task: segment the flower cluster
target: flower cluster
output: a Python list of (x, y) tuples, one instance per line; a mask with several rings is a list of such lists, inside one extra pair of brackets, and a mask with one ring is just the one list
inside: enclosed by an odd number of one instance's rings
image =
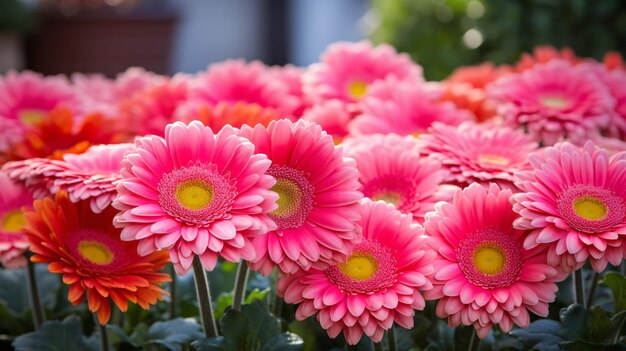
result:
[(444, 82), (425, 82), (421, 66), (389, 46), (360, 43), (333, 43), (311, 67), (269, 67), (258, 61), (231, 60), (211, 65), (203, 72), (165, 77), (133, 67), (112, 80), (99, 75), (44, 76), (31, 72), (11, 72), (0, 78), (0, 264), (7, 268), (23, 267), (27, 261), (44, 263), (69, 286), (68, 300), (75, 305), (86, 299), (101, 324), (108, 322), (113, 304), (124, 313), (132, 302), (146, 309), (168, 294), (161, 286), (171, 278), (161, 270), (170, 262), (179, 276), (193, 269), (197, 279), (218, 266), (220, 261), (239, 262), (244, 284), (248, 268), (276, 280), (276, 295), (297, 306), (294, 318), (301, 320), (314, 316), (332, 339), (342, 333), (348, 344), (357, 344), (364, 335), (379, 343), (394, 324), (412, 329), (416, 310), (424, 310), (427, 300), (433, 300), (437, 317), (447, 319), (450, 326), (471, 325), (482, 340), (494, 329), (505, 332), (529, 326), (533, 314), (546, 318), (561, 281), (588, 262), (596, 273), (621, 264), (626, 255), (626, 71), (615, 57), (604, 63), (576, 57), (572, 51), (541, 47), (510, 67), (488, 63), (458, 69)]

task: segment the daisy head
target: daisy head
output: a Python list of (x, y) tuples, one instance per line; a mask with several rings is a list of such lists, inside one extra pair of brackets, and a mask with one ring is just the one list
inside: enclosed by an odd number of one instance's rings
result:
[(340, 143), (349, 133), (348, 126), (354, 117), (354, 114), (348, 105), (340, 100), (329, 100), (320, 104), (316, 104), (304, 112), (302, 119), (319, 124), (325, 132), (333, 136), (336, 143)]
[(524, 242), (524, 247), (531, 249), (541, 247), (548, 249), (548, 262), (553, 265), (558, 265), (569, 272), (579, 269), (588, 259), (596, 272), (602, 272), (608, 263), (619, 265), (626, 254), (624, 247), (626, 240), (626, 162), (626, 152), (619, 152), (612, 156), (589, 141), (582, 149), (569, 143), (561, 143), (530, 156), (532, 169), (516, 175), (516, 185), (523, 191), (513, 197), (515, 203), (514, 210), (522, 216), (514, 223), (518, 228), (532, 230)]
[(27, 239), (21, 230), (26, 224), (22, 208), (32, 206), (33, 197), (28, 192), (25, 187), (20, 184), (13, 182), (3, 170), (0, 173), (0, 205), (0, 263), (7, 268), (16, 268), (23, 267), (26, 263), (23, 253), (29, 246)]
[(546, 262), (545, 251), (535, 249), (529, 250), (523, 247), (524, 231), (513, 228), (513, 222), (516, 217), (509, 199), (512, 194), (510, 190), (502, 190), (493, 183), (488, 189), (475, 183), (462, 190), (458, 190), (450, 203), (441, 203), (436, 206), (436, 211), (428, 215), (424, 225), (431, 247), (438, 253), (433, 263), (434, 273), (430, 276), (434, 288), (424, 294), (427, 299), (439, 299), (436, 309), (437, 317), (448, 318), (449, 325), (456, 327), (461, 324), (475, 327), (480, 338), (485, 338), (496, 323), (502, 331), (509, 332), (514, 324), (524, 328), (530, 324), (529, 311), (544, 317), (548, 315), (548, 303), (554, 301), (557, 288), (555, 282), (566, 276)]
[(353, 345), (358, 343), (364, 333), (375, 342), (380, 342), (386, 330), (390, 329), (394, 323), (409, 329), (413, 327), (414, 309), (422, 310), (426, 305), (420, 291), (432, 288), (431, 282), (425, 277), (433, 273), (432, 260), (435, 252), (428, 249), (422, 227), (412, 221), (411, 216), (402, 214), (389, 204), (364, 199), (361, 203), (361, 219), (359, 223), (363, 229), (363, 241), (357, 245), (344, 263), (331, 266), (323, 270), (313, 269), (283, 276), (278, 283), (278, 293), (289, 303), (299, 304), (296, 313), (296, 319), (303, 320), (314, 315), (331, 338), (335, 338), (342, 331), (348, 343)]
[(117, 211), (111, 207), (98, 214), (93, 213), (88, 202), (72, 203), (65, 192), (59, 192), (55, 197), (34, 201), (34, 211), (27, 211), (25, 215), (29, 225), (24, 230), (31, 246), (29, 248), (34, 254), (31, 259), (34, 262), (48, 263), (48, 270), (53, 273), (62, 274), (64, 283), (69, 285), (68, 300), (74, 305), (80, 304), (86, 296), (90, 312), (96, 313), (100, 324), (106, 324), (111, 314), (111, 300), (123, 313), (127, 310), (129, 302), (136, 303), (146, 310), (168, 293), (159, 288), (162, 283), (170, 280), (169, 275), (160, 272), (168, 262), (167, 252), (157, 252), (144, 256), (137, 256), (137, 242), (124, 242), (119, 240), (120, 230), (113, 227), (112, 220)]
[(20, 72), (10, 71), (4, 76), (0, 76), (0, 152), (6, 152), (13, 145), (22, 141), (25, 137), (25, 132), (28, 126), (42, 120), (49, 111), (61, 106), (75, 110), (78, 106), (77, 96), (65, 77), (58, 76), (44, 77), (39, 74), (30, 71)]
[(614, 109), (615, 101), (608, 90), (585, 65), (575, 65), (561, 60), (554, 60), (545, 64), (541, 64), (523, 72), (505, 76), (490, 86), (489, 93), (497, 105), (498, 110), (507, 125), (516, 128), (524, 128), (536, 140), (550, 146), (566, 138), (581, 137), (606, 128), (609, 124)]
[(374, 200), (382, 200), (393, 205), (403, 213), (412, 213), (415, 219), (423, 221), (425, 213), (433, 210), (435, 202), (449, 200), (453, 187), (442, 184), (448, 175), (448, 171), (442, 166), (440, 161), (420, 155), (418, 144), (415, 138), (410, 136), (402, 137), (395, 134), (381, 135), (377, 134), (370, 136), (364, 136), (348, 139), (344, 144), (346, 154), (356, 160), (359, 173), (359, 180), (364, 196)]
[(276, 181), (266, 173), (271, 164), (265, 155), (255, 154), (253, 145), (236, 135), (234, 128), (226, 127), (216, 134), (197, 120), (187, 125), (180, 121), (166, 126), (164, 138), (152, 135), (136, 139), (137, 150), (126, 155), (123, 161), (122, 178), (118, 185), (118, 195), (112, 205), (121, 211), (114, 221), (115, 226), (122, 227), (121, 240), (139, 240), (138, 253), (144, 255), (163, 249), (169, 250), (171, 259), (177, 271), (182, 274), (190, 269), (194, 256), (198, 255), (205, 269), (212, 271), (219, 255), (228, 261), (237, 262), (242, 258), (250, 260), (255, 258), (255, 251), (250, 241), (252, 236), (264, 234), (276, 226), (266, 213), (274, 209), (277, 195), (269, 190)]
[(529, 153), (536, 150), (538, 145), (522, 132), (505, 127), (481, 125), (473, 123), (464, 123), (457, 127), (436, 123), (428, 132), (419, 139), (424, 154), (429, 154), (438, 159), (450, 173), (446, 180), (451, 183), (465, 186), (475, 182), (486, 184), (490, 182), (495, 182), (506, 188), (513, 188), (513, 174), (529, 167), (527, 158)]
[(465, 110), (457, 109), (451, 102), (443, 102), (439, 100), (439, 92), (429, 86), (408, 81), (399, 81), (392, 78), (372, 84), (368, 94), (360, 104), (361, 112), (350, 125), (351, 133), (357, 135), (361, 134), (394, 133), (401, 135), (417, 135), (425, 132), (435, 122), (439, 121), (451, 125), (456, 125), (468, 120), (473, 120), (472, 114)]
[(230, 60), (220, 63), (212, 64), (206, 72), (202, 73), (193, 81), (190, 94), (190, 98), (203, 101), (212, 106), (220, 102), (256, 104), (265, 108), (273, 108), (282, 116), (292, 116), (299, 104), (299, 99), (290, 93), (289, 86), (283, 81), (275, 78), (264, 64), (258, 61), (247, 63), (242, 60)]
[(240, 135), (250, 140), (256, 146), (256, 152), (267, 155), (272, 164), (267, 172), (277, 180), (272, 189), (279, 196), (276, 208), (268, 214), (278, 227), (267, 235), (254, 238), (254, 244), (258, 254), (252, 264), (253, 268), (267, 275), (277, 265), (284, 273), (291, 273), (300, 268), (325, 267), (329, 264), (344, 260), (354, 244), (360, 240), (360, 229), (356, 223), (360, 216), (358, 202), (363, 196), (359, 191), (358, 174), (353, 159), (344, 159), (341, 147), (335, 147), (331, 136), (322, 131), (320, 126), (310, 122), (300, 121), (294, 123), (288, 120), (272, 121), (267, 127), (260, 125), (253, 127), (243, 126)]
[(341, 42), (330, 45), (322, 55), (320, 63), (311, 65), (303, 76), (303, 91), (316, 103), (331, 99), (337, 99), (348, 103), (360, 101), (368, 93), (370, 83), (390, 77), (394, 77), (400, 80), (410, 80), (416, 82), (423, 82), (421, 67), (412, 61), (408, 55), (397, 53), (394, 48), (386, 44), (375, 46), (368, 42), (364, 41), (356, 43)]
[(64, 154), (61, 160), (55, 160), (44, 158), (38, 158), (9, 162), (3, 168), (13, 179), (21, 182), (38, 198), (50, 196), (61, 190), (66, 191), (71, 201), (76, 202), (87, 199), (90, 203), (92, 211), (98, 213), (109, 207), (117, 193), (116, 185), (121, 179), (120, 171), (122, 158), (129, 152), (135, 150), (135, 146), (131, 144), (113, 144), (109, 145), (99, 145), (91, 147), (83, 154)]

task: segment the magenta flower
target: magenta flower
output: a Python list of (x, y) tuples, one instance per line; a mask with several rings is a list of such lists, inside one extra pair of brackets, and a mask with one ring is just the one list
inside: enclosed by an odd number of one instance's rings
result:
[(559, 265), (566, 271), (571, 272), (581, 268), (588, 259), (596, 272), (602, 272), (608, 263), (619, 265), (626, 254), (626, 152), (621, 152), (609, 157), (608, 152), (589, 142), (584, 147), (579, 148), (569, 143), (561, 143), (530, 156), (532, 170), (521, 172), (516, 175), (516, 184), (523, 192), (514, 196), (514, 210), (522, 216), (514, 223), (517, 228), (531, 230), (524, 242), (524, 247), (529, 249), (540, 248), (548, 248), (548, 262), (552, 265)]
[(168, 125), (165, 131), (165, 138), (149, 136), (136, 139), (137, 151), (127, 154), (123, 161), (122, 180), (118, 185), (118, 195), (112, 206), (122, 211), (114, 219), (115, 226), (123, 228), (121, 235), (122, 240), (139, 240), (138, 251), (141, 256), (163, 249), (170, 249), (170, 257), (178, 273), (182, 274), (190, 269), (194, 256), (198, 255), (205, 269), (212, 270), (217, 262), (218, 255), (231, 262), (254, 259), (256, 255), (251, 240), (253, 236), (262, 235), (275, 228), (274, 222), (265, 214), (275, 208), (276, 194), (269, 190), (275, 180), (265, 173), (271, 164), (264, 155), (254, 154), (254, 146), (238, 136), (233, 128), (226, 127), (216, 134), (196, 120), (188, 125), (178, 122)]
[(324, 270), (313, 269), (283, 276), (278, 283), (278, 293), (289, 303), (299, 304), (296, 314), (297, 320), (303, 320), (314, 315), (331, 338), (337, 337), (342, 331), (348, 343), (353, 345), (358, 343), (364, 333), (376, 343), (383, 339), (384, 331), (390, 329), (394, 323), (409, 329), (413, 327), (414, 309), (423, 310), (426, 304), (419, 290), (427, 290), (433, 287), (426, 276), (433, 273), (432, 261), (434, 252), (428, 249), (422, 226), (413, 222), (410, 215), (403, 215), (392, 206), (381, 202), (373, 202), (365, 198), (361, 203), (362, 218), (359, 222), (363, 229), (363, 241), (355, 247), (345, 263), (331, 266)]
[(322, 269), (331, 264), (345, 260), (345, 256), (350, 253), (352, 246), (360, 241), (360, 229), (356, 222), (360, 217), (358, 201), (363, 197), (359, 191), (358, 174), (353, 159), (344, 159), (341, 147), (335, 147), (331, 136), (322, 131), (321, 127), (313, 123), (302, 121), (293, 123), (288, 120), (272, 121), (266, 128), (260, 124), (254, 127), (243, 126), (240, 135), (250, 140), (256, 146), (256, 152), (267, 155), (273, 164), (266, 172), (277, 180), (272, 188), (279, 196), (277, 208), (268, 214), (278, 227), (267, 235), (254, 238), (254, 245), (257, 251), (257, 258), (251, 263), (252, 268), (268, 275), (276, 265), (285, 273), (292, 273), (301, 268), (307, 270), (313, 267)]

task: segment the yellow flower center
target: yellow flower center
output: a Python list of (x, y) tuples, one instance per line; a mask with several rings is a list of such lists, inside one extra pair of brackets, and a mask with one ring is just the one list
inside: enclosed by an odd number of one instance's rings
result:
[(546, 96), (540, 99), (541, 104), (547, 107), (553, 108), (560, 109), (567, 107), (569, 104), (568, 100), (562, 97), (558, 96)]
[(480, 163), (486, 163), (496, 165), (507, 166), (510, 162), (510, 160), (504, 157), (498, 155), (490, 154), (481, 154), (478, 159)]
[(378, 270), (378, 264), (374, 257), (366, 253), (357, 253), (349, 257), (346, 263), (340, 264), (339, 265), (340, 270), (347, 276), (353, 279), (358, 280), (366, 280), (372, 277)]
[(16, 210), (8, 211), (3, 217), (1, 222), (2, 226), (1, 227), (3, 231), (12, 232), (18, 232), (23, 227), (27, 224), (26, 220), (21, 210), (17, 209)]
[(396, 205), (400, 202), (401, 198), (400, 194), (398, 192), (391, 191), (387, 192), (376, 194), (371, 198), (376, 201), (381, 200), (391, 204)]
[(288, 216), (294, 213), (297, 209), (302, 197), (302, 193), (297, 183), (289, 179), (277, 179), (275, 185), (270, 189), (279, 195), (279, 199), (277, 201), (278, 208), (270, 212), (274, 215), (279, 216)]
[(99, 242), (93, 241), (81, 241), (79, 244), (78, 250), (81, 255), (84, 258), (96, 264), (102, 265), (109, 264), (113, 259), (113, 253), (103, 244)]
[(604, 203), (597, 199), (592, 197), (587, 196), (583, 196), (576, 199), (573, 203), (573, 208), (577, 215), (585, 219), (590, 220), (600, 220), (604, 218), (607, 213), (607, 209)]
[(487, 243), (481, 245), (474, 251), (472, 259), (477, 270), (482, 273), (488, 275), (495, 275), (501, 272), (505, 265), (505, 255), (499, 247), (495, 245)]
[(175, 195), (180, 204), (186, 208), (192, 210), (196, 210), (204, 208), (210, 204), (214, 194), (214, 190), (212, 186), (200, 180), (190, 180), (181, 183), (177, 186)]
[(348, 89), (349, 94), (352, 98), (359, 99), (365, 96), (367, 89), (367, 83), (364, 82), (359, 80), (354, 80), (349, 84)]
[(38, 123), (43, 119), (45, 115), (45, 111), (39, 110), (23, 110), (19, 112), (19, 119), (25, 124), (33, 125)]

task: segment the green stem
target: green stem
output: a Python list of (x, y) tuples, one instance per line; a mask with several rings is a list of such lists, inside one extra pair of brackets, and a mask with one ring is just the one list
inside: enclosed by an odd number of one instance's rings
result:
[(245, 298), (246, 287), (249, 274), (249, 270), (248, 265), (246, 261), (242, 260), (239, 265), (236, 277), (235, 285), (234, 289), (233, 294), (232, 306), (233, 310), (240, 311), (242, 305)]
[(170, 298), (169, 315), (169, 319), (174, 319), (176, 316), (176, 305), (177, 303), (176, 294), (177, 276), (175, 271), (172, 264), (171, 264), (170, 269), (170, 275), (172, 280), (170, 283)]
[(480, 339), (477, 334), (475, 328), (472, 332), (472, 333), (469, 344), (468, 351), (475, 351), (479, 350), (480, 340)]
[(204, 332), (207, 337), (214, 337), (219, 336), (216, 323), (214, 317), (211, 301), (209, 283), (206, 274), (198, 256), (195, 256), (192, 263), (195, 281), (196, 290), (201, 320)]
[(600, 273), (594, 272), (594, 274), (590, 289), (589, 290), (587, 298), (587, 302), (586, 306), (589, 308), (593, 305), (595, 294), (599, 280), (600, 276)]
[(388, 332), (389, 351), (397, 351), (397, 343), (395, 329), (393, 325), (392, 325), (391, 329)]
[(93, 315), (95, 323), (98, 329), (100, 340), (101, 351), (109, 351), (109, 346), (108, 335), (106, 325), (101, 325), (97, 316), (98, 315), (94, 313)]
[(39, 294), (37, 287), (36, 277), (34, 263), (31, 261), (29, 256), (27, 256), (27, 267), (26, 265), (27, 272), (27, 276), (29, 292), (29, 296), (31, 307), (31, 311), (33, 319), (35, 330), (38, 330), (45, 320), (45, 316), (42, 304), (40, 299)]
[(582, 274), (582, 268), (577, 270), (573, 273), (573, 278), (575, 294), (575, 300), (577, 304), (579, 304), (584, 305), (585, 301), (584, 294), (584, 286)]

